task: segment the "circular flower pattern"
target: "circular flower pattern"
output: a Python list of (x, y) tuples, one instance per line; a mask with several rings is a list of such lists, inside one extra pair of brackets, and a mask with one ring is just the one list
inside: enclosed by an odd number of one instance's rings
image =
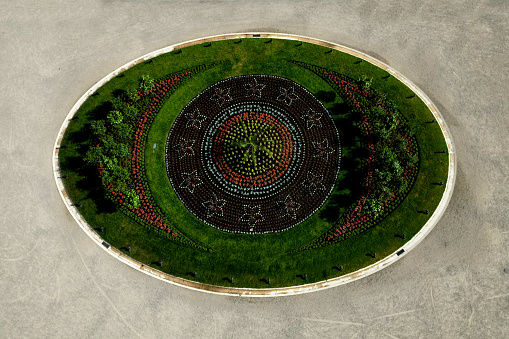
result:
[(213, 227), (228, 232), (253, 234), (279, 232), (286, 230), (306, 220), (322, 206), (332, 191), (338, 174), (341, 151), (338, 134), (332, 118), (324, 106), (305, 88), (288, 79), (265, 75), (247, 75), (225, 79), (207, 88), (186, 105), (174, 123), (168, 135), (166, 150), (166, 163), (168, 176), (174, 190), (182, 202), (198, 219)]
[[(202, 161), (207, 174), (213, 178), (219, 189), (226, 190), (232, 195), (240, 198), (247, 197), (263, 198), (274, 194), (282, 187), (286, 186), (302, 163), (302, 155), (304, 148), (302, 144), (303, 136), (289, 115), (269, 103), (260, 102), (256, 103), (247, 101), (232, 105), (220, 112), (213, 120), (205, 134), (206, 142), (202, 143)], [(232, 126), (234, 131), (227, 134)], [(258, 139), (257, 133), (262, 133)]]
[[(292, 143), (290, 135), (286, 127), (275, 120), (273, 116), (268, 114), (255, 112), (246, 112), (235, 116), (229, 119), (222, 127), (220, 133), (217, 133), (214, 142), (214, 148), (213, 158), (216, 163), (221, 160), (226, 163), (235, 173), (240, 173), (253, 185), (258, 185), (265, 184), (265, 178), (269, 179), (267, 174), (278, 164), (283, 165), (277, 176), (269, 178), (272, 181), (277, 180), (285, 169), (287, 169), (287, 163), (291, 157), (292, 147)], [(248, 184), (239, 180), (238, 185), (245, 185)]]

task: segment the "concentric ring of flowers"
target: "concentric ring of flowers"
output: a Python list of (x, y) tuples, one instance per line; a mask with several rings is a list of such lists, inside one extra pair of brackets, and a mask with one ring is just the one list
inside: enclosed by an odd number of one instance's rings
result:
[(264, 75), (249, 75), (229, 78), (212, 85), (197, 96), (182, 110), (173, 125), (168, 137), (166, 148), (166, 161), (168, 176), (176, 194), (185, 206), (201, 221), (220, 230), (236, 233), (267, 233), (284, 231), (304, 221), (322, 206), (332, 191), (338, 173), (341, 154), (338, 134), (332, 118), (323, 105), (305, 88), (288, 79)]
[[(249, 197), (254, 198), (268, 197), (276, 194), (281, 188), (285, 187), (291, 182), (292, 178), (301, 167), (304, 150), (302, 133), (296, 126), (294, 120), (288, 112), (283, 113), (281, 109), (269, 103), (247, 101), (232, 105), (223, 110), (213, 118), (205, 134), (205, 140), (202, 144), (201, 154), (202, 162), (207, 174), (216, 185), (218, 189), (226, 190), (232, 195), (241, 198)], [(250, 117), (266, 118), (263, 122), (278, 128), (277, 132), (282, 144), (286, 144), (281, 152), (281, 160), (272, 167), (257, 175), (247, 175), (236, 172), (230, 168), (222, 152), (225, 140), (225, 133), (230, 127), (228, 122), (241, 121)]]
[(293, 145), (291, 136), (286, 127), (269, 114), (257, 112), (244, 112), (228, 119), (224, 125), (220, 128), (214, 139), (212, 157), (221, 172), (231, 172), (230, 181), (237, 185), (251, 187), (259, 187), (273, 182), (280, 178), (288, 168), (292, 154)]

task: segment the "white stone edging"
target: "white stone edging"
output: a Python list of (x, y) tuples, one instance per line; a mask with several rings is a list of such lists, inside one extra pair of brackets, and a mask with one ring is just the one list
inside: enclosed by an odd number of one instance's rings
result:
[[(430, 233), (444, 213), (452, 196), (456, 175), (456, 159), (455, 148), (448, 128), (441, 114), (426, 94), (407, 78), (381, 61), (359, 51), (344, 46), (326, 41), (298, 35), (278, 33), (267, 33), (249, 32), (218, 35), (188, 41), (163, 48), (147, 54), (130, 62), (115, 70), (96, 83), (77, 101), (68, 114), (59, 131), (54, 147), (52, 160), (55, 181), (60, 194), (67, 208), (78, 224), (93, 241), (110, 254), (131, 267), (148, 275), (172, 284), (199, 291), (222, 295), (236, 295), (246, 297), (269, 297), (301, 294), (342, 285), (370, 275), (392, 264), (402, 257), (423, 240), (426, 235)], [(59, 149), (66, 130), (72, 118), (81, 105), (94, 93), (106, 83), (124, 71), (139, 63), (165, 53), (192, 45), (213, 41), (240, 38), (250, 38), (257, 34), (261, 38), (276, 38), (307, 42), (324, 46), (358, 57), (385, 70), (402, 82), (421, 98), (431, 111), (440, 127), (447, 143), (449, 162), (448, 176), (444, 193), (438, 206), (430, 218), (417, 234), (394, 253), (371, 265), (343, 276), (310, 284), (280, 288), (270, 288), (260, 289), (227, 287), (204, 284), (167, 274), (134, 260), (108, 244), (97, 234), (81, 215), (67, 194), (61, 175), (59, 164)], [(401, 250), (405, 250), (402, 254), (397, 255)]]

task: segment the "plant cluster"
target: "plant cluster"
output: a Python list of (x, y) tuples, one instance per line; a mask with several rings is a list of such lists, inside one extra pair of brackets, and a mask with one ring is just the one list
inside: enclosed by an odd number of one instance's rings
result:
[(354, 204), (350, 206), (330, 230), (308, 245), (304, 246), (301, 250), (314, 248), (337, 242), (362, 232), (378, 223), (392, 211), (403, 199), (409, 191), (417, 175), (418, 167), (418, 151), (416, 139), (411, 128), (395, 105), (382, 94), (375, 89), (371, 88), (371, 80), (363, 77), (358, 83), (344, 76), (316, 66), (294, 62), (311, 70), (328, 82), (360, 118), (360, 122), (357, 127), (364, 133), (363, 143), (368, 155), (367, 159), (362, 163), (366, 173), (363, 192)]
[(129, 165), (131, 161), (131, 142), (136, 122), (140, 115), (139, 108), (140, 107), (139, 96), (137, 96), (132, 100), (126, 97), (117, 97), (111, 104), (112, 108), (105, 119), (101, 120), (96, 120), (91, 123), (91, 130), (96, 139), (95, 144), (91, 146), (86, 155), (84, 160), (89, 164), (98, 167), (103, 184), (111, 190), (112, 194), (124, 197), (125, 204), (130, 208), (135, 208), (139, 207), (139, 197), (136, 193), (130, 177), (129, 169)]
[(124, 94), (112, 100), (111, 104), (112, 108), (105, 119), (92, 122), (91, 127), (97, 142), (89, 148), (85, 158), (86, 162), (97, 167), (108, 197), (118, 204), (121, 210), (139, 223), (186, 244), (196, 247), (201, 247), (177, 231), (174, 227), (170, 227), (151, 195), (144, 169), (144, 151), (147, 135), (147, 128), (152, 122), (157, 111), (161, 108), (165, 96), (174, 89), (184, 78), (205, 68), (205, 66), (198, 66), (188, 71), (184, 71), (177, 75), (169, 75), (160, 79), (156, 82), (146, 75), (140, 78), (138, 87), (127, 89)]

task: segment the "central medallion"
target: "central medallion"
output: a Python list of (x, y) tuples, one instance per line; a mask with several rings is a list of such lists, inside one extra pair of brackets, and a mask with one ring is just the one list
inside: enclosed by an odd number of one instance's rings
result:
[[(277, 180), (285, 170), (284, 164), (288, 163), (292, 152), (292, 141), (286, 127), (280, 123), (271, 115), (258, 112), (247, 112), (230, 118), (221, 128), (214, 141), (218, 146), (213, 154), (214, 163), (219, 166), (226, 164), (226, 168), (231, 168), (234, 173), (244, 177), (236, 182), (237, 184), (252, 187), (258, 187)], [(273, 171), (277, 164), (282, 165), (281, 170)]]
[(202, 163), (209, 176), (214, 178), (219, 188), (226, 190), (232, 195), (240, 197), (261, 198), (275, 193), (290, 181), (290, 175), (295, 171), (290, 169), (300, 168), (304, 149), (302, 145), (303, 135), (288, 113), (268, 103), (247, 101), (234, 104), (221, 111), (216, 115), (205, 133), (206, 143), (202, 144)]
[(224, 231), (236, 233), (268, 233), (284, 231), (304, 221), (322, 206), (332, 191), (338, 174), (341, 152), (337, 130), (330, 115), (323, 105), (307, 90), (291, 80), (275, 76), (259, 75), (248, 75), (228, 78), (209, 87), (192, 100), (182, 111), (174, 123), (168, 136), (166, 150), (166, 163), (168, 176), (175, 192), (186, 207), (199, 219), (209, 225)]

